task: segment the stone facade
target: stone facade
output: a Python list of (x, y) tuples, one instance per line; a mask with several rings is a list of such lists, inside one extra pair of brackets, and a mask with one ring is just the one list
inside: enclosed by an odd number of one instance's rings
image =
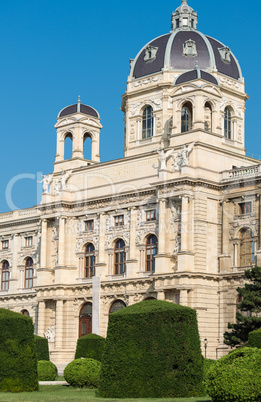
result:
[[(217, 358), (228, 352), (222, 338), (228, 322), (235, 320), (237, 288), (243, 284), (244, 269), (256, 263), (260, 264), (261, 248), (261, 204), (260, 200), (261, 166), (258, 161), (245, 156), (244, 143), (244, 116), (246, 96), (241, 71), (237, 77), (210, 66), (204, 68), (195, 61), (194, 78), (186, 79), (185, 75), (191, 69), (165, 65), (156, 72), (135, 77), (135, 69), (139, 62), (140, 52), (132, 64), (126, 92), (123, 97), (122, 110), (125, 115), (125, 155), (122, 159), (100, 163), (99, 140), (101, 125), (98, 112), (80, 102), (64, 109), (59, 113), (56, 125), (57, 135), (57, 150), (53, 173), (43, 178), (43, 191), (41, 204), (33, 208), (0, 214), (0, 247), (1, 277), (0, 306), (30, 315), (34, 321), (36, 334), (48, 337), (52, 361), (61, 368), (73, 359), (77, 340), (80, 334), (92, 331), (106, 337), (108, 319), (112, 306), (130, 305), (147, 298), (155, 298), (181, 304), (197, 310), (199, 329), (203, 348), (207, 338), (207, 357)], [(172, 20), (173, 34), (196, 34), (195, 12), (182, 1), (182, 6), (177, 9)], [(185, 40), (180, 61), (190, 56), (190, 44), (193, 43), (191, 57), (197, 57), (200, 50), (196, 41)], [(155, 63), (159, 54), (157, 43), (145, 49), (144, 63)], [(83, 145), (86, 138), (91, 138), (92, 146), (91, 161), (83, 158)], [(64, 141), (68, 136), (72, 141), (72, 158), (64, 161)], [(222, 63), (231, 63), (229, 48), (221, 48), (220, 56)], [(179, 17), (184, 25), (176, 26)], [(188, 14), (191, 27), (186, 20)]]

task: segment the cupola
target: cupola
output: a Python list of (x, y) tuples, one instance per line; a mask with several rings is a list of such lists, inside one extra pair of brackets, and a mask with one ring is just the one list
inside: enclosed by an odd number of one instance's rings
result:
[(197, 27), (197, 13), (187, 4), (187, 0), (182, 0), (182, 5), (177, 8), (175, 12), (173, 12), (171, 19), (171, 27), (173, 31), (177, 29), (181, 29), (185, 30), (196, 29)]

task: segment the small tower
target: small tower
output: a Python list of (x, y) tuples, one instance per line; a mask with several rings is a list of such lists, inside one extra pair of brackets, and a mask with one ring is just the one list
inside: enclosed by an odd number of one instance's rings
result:
[(197, 19), (198, 17), (196, 12), (187, 4), (187, 0), (182, 0), (182, 2), (181, 6), (177, 8), (175, 12), (173, 12), (171, 19), (171, 26), (173, 31), (176, 29), (196, 29), (197, 27)]
[[(81, 103), (80, 97), (79, 95), (77, 103), (66, 107), (60, 111), (57, 117), (57, 122), (55, 126), (57, 133), (57, 149), (54, 166), (54, 172), (58, 172), (63, 170), (75, 168), (100, 162), (99, 147), (100, 130), (102, 127), (99, 114), (95, 109), (90, 106)], [(72, 154), (70, 159), (64, 159), (64, 147), (66, 138), (70, 138), (72, 141)], [(84, 142), (87, 138), (91, 138), (91, 159), (89, 160), (85, 159), (83, 151), (84, 146)]]

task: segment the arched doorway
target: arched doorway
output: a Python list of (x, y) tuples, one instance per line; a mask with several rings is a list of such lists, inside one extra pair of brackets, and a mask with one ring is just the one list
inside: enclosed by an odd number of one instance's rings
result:
[(79, 319), (79, 338), (85, 335), (92, 333), (92, 303), (88, 302), (89, 303), (84, 304), (82, 308), (81, 309)]

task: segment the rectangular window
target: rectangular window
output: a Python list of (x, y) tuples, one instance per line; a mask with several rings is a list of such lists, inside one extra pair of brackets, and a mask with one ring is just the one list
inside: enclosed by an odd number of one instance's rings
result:
[(123, 226), (124, 224), (124, 215), (119, 215), (114, 217), (115, 222), (115, 226), (117, 227), (119, 226)]
[(251, 202), (242, 202), (244, 203), (239, 203), (239, 213), (240, 215), (247, 214), (251, 213), (252, 211), (252, 206)]
[(94, 220), (87, 220), (89, 221), (85, 221), (85, 231), (90, 231), (94, 230)]
[(2, 243), (2, 247), (3, 251), (4, 249), (8, 249), (9, 247), (9, 240), (3, 240)]
[(150, 211), (146, 211), (146, 221), (155, 221), (156, 219), (156, 210), (148, 210)]
[(32, 242), (33, 238), (32, 236), (27, 236), (29, 237), (25, 237), (25, 246), (27, 247), (31, 247), (32, 246)]

